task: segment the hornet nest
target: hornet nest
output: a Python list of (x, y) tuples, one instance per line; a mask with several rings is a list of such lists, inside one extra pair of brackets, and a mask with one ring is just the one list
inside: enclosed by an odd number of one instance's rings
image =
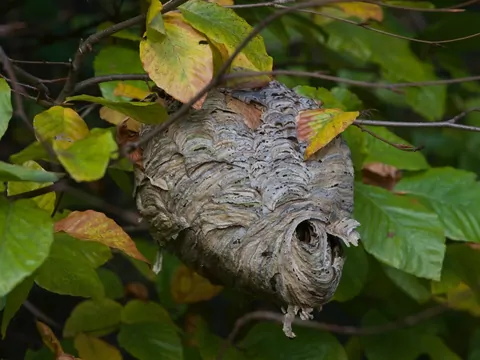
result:
[[(277, 81), (272, 81), (265, 87), (255, 90), (215, 90), (210, 92), (200, 110), (194, 110), (146, 143), (143, 149), (143, 167), (135, 170), (136, 185), (135, 194), (137, 207), (142, 217), (148, 221), (151, 233), (160, 246), (176, 254), (182, 261), (213, 282), (245, 290), (255, 295), (273, 300), (285, 310), (284, 333), (293, 338), (291, 324), (297, 313), (303, 319), (311, 319), (313, 308), (318, 309), (332, 297), (340, 281), (344, 260), (341, 243), (356, 245), (360, 235), (354, 230), (360, 224), (352, 218), (354, 176), (349, 148), (339, 136), (305, 162), (304, 154), (307, 144), (297, 140), (296, 117), (300, 111), (319, 108), (319, 104), (311, 99), (300, 96)], [(144, 125), (140, 133), (140, 137), (156, 128), (152, 125)]]

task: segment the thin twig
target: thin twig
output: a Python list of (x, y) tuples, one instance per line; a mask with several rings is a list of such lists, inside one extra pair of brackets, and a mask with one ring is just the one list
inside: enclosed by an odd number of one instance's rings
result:
[(13, 68), (18, 76), (35, 87), (39, 92), (41, 94), (49, 95), (49, 90), (43, 82), (45, 82), (43, 80), (24, 70), (20, 67), (13, 64)]
[[(81, 66), (84, 57), (87, 53), (91, 52), (95, 44), (117, 32), (142, 23), (145, 19), (147, 15), (143, 14), (114, 25), (90, 36), (84, 41), (80, 45), (73, 59), (68, 77), (61, 92), (55, 101), (56, 104), (61, 104), (73, 91), (77, 80), (78, 72)], [(164, 14), (175, 9), (187, 1), (188, 0), (172, 0), (164, 5), (161, 12)]]
[[(348, 335), (365, 336), (379, 334), (396, 330), (401, 328), (414, 326), (428, 319), (441, 314), (451, 309), (447, 304), (441, 304), (427, 309), (415, 314), (390, 322), (384, 324), (366, 327), (345, 326), (334, 324), (324, 323), (313, 321), (294, 319), (292, 324), (302, 327)], [(229, 346), (231, 346), (241, 329), (249, 323), (256, 320), (269, 321), (280, 323), (284, 323), (284, 315), (279, 313), (268, 311), (255, 311), (246, 314), (237, 320), (232, 331), (221, 347), (217, 356), (217, 360), (221, 360)]]
[(361, 87), (382, 88), (391, 89), (409, 87), (433, 86), (471, 82), (480, 80), (480, 75), (478, 75), (460, 78), (435, 80), (415, 82), (399, 83), (378, 83), (355, 80), (347, 79), (325, 74), (302, 71), (290, 70), (273, 70), (271, 71), (267, 71), (257, 72), (253, 71), (249, 72), (237, 72), (223, 76), (223, 80), (227, 80), (236, 78), (251, 77), (262, 75), (282, 75), (317, 78), (325, 80), (348, 84)]
[(37, 61), (27, 60), (22, 60), (10, 59), (12, 58), (8, 59), (14, 64), (26, 64), (45, 65), (55, 65), (70, 66), (70, 63), (68, 62), (63, 62), (47, 61), (41, 60)]
[(17, 194), (8, 196), (7, 197), (8, 200), (13, 201), (23, 199), (28, 199), (43, 195), (51, 192), (64, 190), (66, 188), (67, 182), (63, 179), (62, 179), (50, 185), (36, 189), (30, 191)]
[[(439, 41), (431, 40), (425, 40), (404, 36), (397, 34), (374, 28), (369, 26), (364, 23), (354, 21), (338, 17), (321, 12), (312, 10), (297, 10), (300, 12), (313, 14), (328, 18), (349, 24), (353, 25), (358, 26), (367, 30), (379, 33), (385, 35), (406, 40), (414, 42), (422, 43), (439, 46), (440, 44), (460, 41), (475, 37), (480, 35), (480, 33), (477, 33), (462, 37), (458, 38), (443, 40), (437, 40)], [(275, 7), (282, 8), (286, 8), (287, 6), (278, 5)]]
[[(443, 12), (454, 13), (463, 12), (466, 10), (451, 7), (443, 8), (432, 9), (426, 8), (421, 8), (409, 7), (397, 5), (390, 4), (379, 1), (369, 0), (363, 0), (362, 2), (374, 4), (379, 5), (377, 6), (392, 8), (396, 9), (409, 11), (426, 12)], [(459, 7), (463, 4), (461, 4), (457, 6)]]
[(51, 327), (57, 329), (57, 330), (61, 330), (63, 328), (59, 324), (47, 315), (33, 304), (27, 300), (23, 304), (23, 305), (36, 319), (40, 320)]
[(388, 140), (380, 136), (374, 132), (358, 124), (353, 124), (356, 125), (362, 131), (367, 133), (377, 139), (397, 149), (408, 152), (415, 152), (420, 150), (424, 147), (423, 146), (419, 147), (415, 147), (411, 145), (403, 144), (399, 144), (391, 142)]
[(447, 7), (447, 9), (455, 9), (460, 8), (466, 6), (467, 6), (480, 2), (480, 0), (468, 0), (470, 1), (466, 1), (460, 4), (454, 5)]
[(148, 75), (144, 74), (117, 74), (113, 75), (107, 75), (99, 76), (84, 80), (76, 84), (72, 93), (77, 93), (87, 87), (100, 83), (114, 81), (137, 80), (143, 80), (147, 81), (150, 80)]
[(15, 113), (27, 124), (31, 125), (25, 112), (24, 106), (23, 105), (23, 101), (20, 95), (23, 91), (21, 86), (18, 82), (13, 66), (10, 61), (8, 57), (4, 51), (3, 47), (0, 46), (0, 62), (2, 63), (6, 73), (11, 80), (11, 87), (15, 90), (14, 95), (16, 106)]

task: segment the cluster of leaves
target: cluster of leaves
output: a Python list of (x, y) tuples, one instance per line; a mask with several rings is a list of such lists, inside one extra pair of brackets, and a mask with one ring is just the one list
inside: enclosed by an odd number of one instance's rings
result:
[[(151, 0), (146, 11), (145, 32), (140, 36), (131, 29), (124, 29), (102, 44), (93, 61), (94, 76), (135, 74), (149, 80), (122, 80), (99, 82), (100, 96), (80, 94), (32, 115), (36, 140), (0, 164), (0, 234), (0, 284), (1, 336), (8, 335), (8, 326), (34, 286), (57, 294), (85, 298), (74, 307), (63, 328), (61, 342), (48, 326), (37, 321), (37, 328), (45, 346), (40, 351), (27, 350), (26, 359), (121, 359), (128, 354), (138, 359), (215, 359), (223, 341), (194, 305), (229, 291), (213, 285), (168, 254), (164, 257), (162, 273), (156, 274), (150, 268), (155, 263), (156, 247), (144, 239), (132, 239), (114, 220), (98, 210), (77, 211), (77, 205), (63, 206), (55, 191), (67, 189), (70, 179), (78, 183), (100, 182), (109, 177), (130, 196), (132, 169), (142, 161), (129, 162), (121, 156), (121, 148), (143, 124), (160, 124), (168, 119), (167, 102), (152, 89), (153, 84), (178, 101), (188, 103), (213, 80), (252, 29), (249, 24), (258, 23), (273, 11), (270, 7), (232, 10), (233, 2), (190, 0), (173, 12), (163, 13), (160, 1)], [(443, 131), (421, 135), (419, 131), (397, 134), (383, 127), (351, 127), (361, 111), (375, 106), (389, 120), (397, 113), (426, 121), (440, 120), (449, 112), (462, 111), (479, 104), (477, 83), (412, 87), (396, 92), (381, 86), (355, 90), (341, 84), (330, 88), (322, 81), (311, 81), (308, 86), (303, 78), (281, 76), (277, 77), (303, 95), (322, 102), (323, 108), (298, 115), (298, 139), (309, 141), (306, 159), (342, 132), (351, 149), (355, 172), (355, 218), (360, 222), (361, 246), (349, 249), (341, 281), (331, 306), (363, 326), (378, 325), (439, 303), (459, 310), (451, 320), (438, 318), (412, 328), (375, 334), (367, 337), (351, 336), (344, 342), (330, 333), (298, 328), (296, 341), (286, 341), (278, 324), (260, 323), (250, 327), (237, 344), (224, 352), (223, 359), (311, 359), (384, 358), (415, 359), (422, 354), (434, 359), (458, 359), (469, 351), (471, 360), (479, 356), (480, 283), (478, 276), (480, 272), (480, 184), (474, 171), (478, 154), (471, 150), (454, 157), (444, 147), (475, 149), (479, 137)], [(247, 71), (266, 72), (272, 71), (273, 61), (294, 61), (284, 50), (296, 42), (312, 50), (310, 55), (303, 52), (298, 61), (333, 70), (338, 77), (362, 81), (414, 82), (438, 79), (438, 68), (455, 76), (468, 76), (451, 49), (437, 51), (435, 64), (421, 59), (419, 50), (407, 40), (382, 34), (341, 20), (370, 21), (375, 30), (417, 37), (391, 13), (377, 4), (354, 2), (328, 5), (313, 9), (314, 13), (292, 13), (273, 22), (262, 35), (254, 37), (225, 70), (231, 74)], [(141, 283), (129, 283), (107, 267), (114, 257), (125, 257), (138, 271), (138, 276), (156, 290), (154, 295)], [(12, 128), (11, 86), (0, 78), (0, 139)], [(80, 115), (77, 104), (102, 105), (97, 117), (106, 121), (95, 128)], [(270, 75), (229, 78), (227, 86), (255, 87), (270, 81)], [(455, 15), (432, 17), (433, 24), (422, 35), (429, 37), (442, 35)], [(434, 9), (431, 2), (385, 1), (386, 5)], [(401, 150), (386, 142), (407, 146), (411, 143), (426, 142), (425, 153)], [(465, 322), (464, 337), (458, 336), (461, 321)], [(193, 103), (193, 108), (201, 108), (204, 96)], [(324, 62), (316, 62), (319, 53), (312, 49), (320, 49)], [(473, 125), (480, 120), (471, 115), (467, 120)], [(454, 24), (469, 20), (468, 15)]]

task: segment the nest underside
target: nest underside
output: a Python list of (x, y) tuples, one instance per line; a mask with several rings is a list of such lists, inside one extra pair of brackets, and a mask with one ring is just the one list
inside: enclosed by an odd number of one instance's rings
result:
[[(293, 337), (289, 324), (298, 311), (303, 318), (310, 318), (313, 308), (319, 308), (332, 297), (341, 277), (344, 260), (341, 243), (355, 245), (359, 237), (354, 228), (359, 224), (351, 218), (353, 207), (353, 170), (348, 147), (341, 138), (337, 138), (308, 160), (304, 160), (305, 144), (297, 140), (295, 119), (300, 111), (318, 108), (318, 103), (299, 95), (275, 81), (261, 90), (240, 91), (216, 90), (210, 93), (201, 110), (194, 110), (149, 141), (143, 149), (143, 169), (136, 169), (136, 201), (139, 212), (150, 224), (152, 236), (165, 248), (175, 253), (182, 261), (213, 282), (249, 291), (255, 295), (271, 299), (286, 309), (285, 333)], [(153, 130), (155, 126), (144, 126), (141, 135)], [(252, 114), (259, 113), (258, 124), (252, 124)]]

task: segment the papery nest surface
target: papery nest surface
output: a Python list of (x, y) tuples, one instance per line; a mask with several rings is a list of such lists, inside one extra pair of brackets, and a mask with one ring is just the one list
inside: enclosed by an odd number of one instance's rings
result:
[[(300, 96), (277, 81), (272, 81), (268, 86), (257, 90), (215, 90), (210, 92), (201, 110), (194, 110), (147, 142), (143, 148), (143, 168), (135, 169), (136, 185), (135, 196), (139, 212), (150, 225), (152, 235), (161, 247), (176, 254), (184, 263), (215, 283), (246, 290), (255, 295), (272, 300), (285, 309), (284, 332), (292, 338), (291, 322), (298, 312), (303, 319), (310, 318), (313, 308), (319, 308), (333, 296), (340, 280), (344, 261), (342, 245), (357, 244), (359, 236), (355, 229), (359, 224), (352, 218), (354, 174), (349, 148), (340, 136), (307, 160), (303, 160), (307, 144), (297, 140), (296, 117), (300, 111), (318, 108), (319, 104), (311, 99)], [(154, 130), (155, 126), (143, 126), (140, 136)]]

